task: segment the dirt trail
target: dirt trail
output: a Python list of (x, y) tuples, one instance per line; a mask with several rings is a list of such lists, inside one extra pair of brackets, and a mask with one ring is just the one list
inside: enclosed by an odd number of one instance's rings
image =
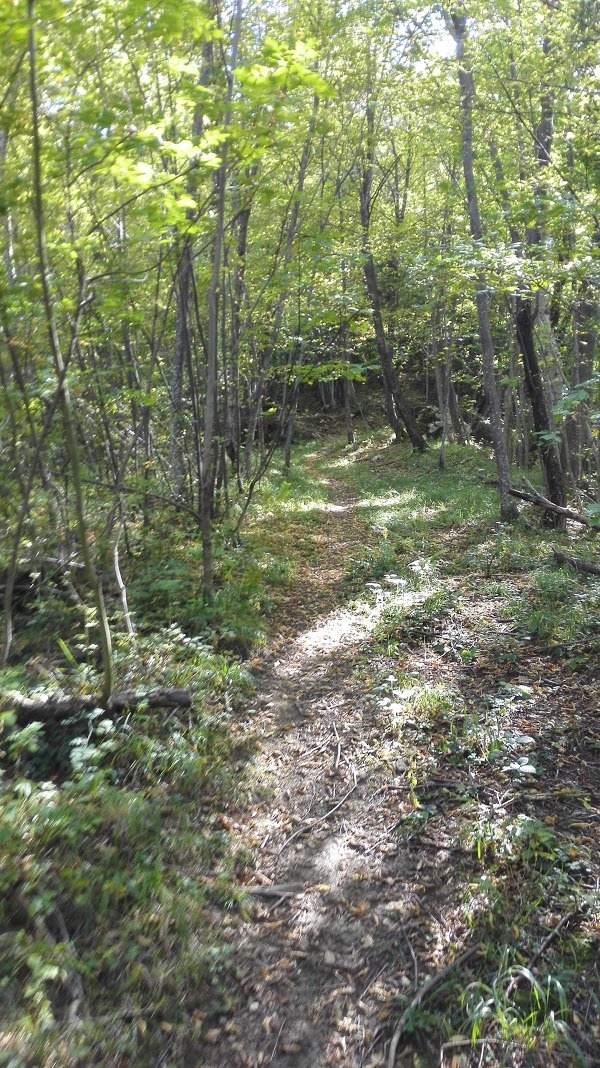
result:
[[(387, 599), (384, 582), (370, 602), (352, 601), (344, 575), (348, 560), (378, 545), (362, 506), (342, 482), (328, 479), (330, 501), (316, 506), (320, 520), (307, 535), (306, 522), (272, 534), (288, 540), (311, 565), (279, 602), (280, 631), (258, 668), (255, 707), (239, 726), (241, 751), (256, 737), (259, 743), (240, 788), (247, 801), (221, 819), (250, 857), (244, 880), (253, 901), (249, 915), (215, 913), (219, 940), (229, 944), (232, 967), (224, 973), (221, 1005), (207, 1007), (201, 1042), (189, 1067), (385, 1068), (395, 1021), (414, 997), (459, 960), (445, 993), (446, 1020), (467, 1022), (462, 997), (471, 985), (511, 979), (501, 948), (513, 939), (516, 961), (539, 960), (539, 947), (554, 946), (558, 955), (552, 967), (564, 967), (556, 934), (576, 915), (562, 881), (552, 879), (553, 863), (567, 865), (569, 894), (593, 888), (598, 877), (591, 826), (598, 781), (597, 672), (593, 665), (576, 674), (547, 647), (530, 642), (526, 658), (509, 656), (512, 621), (485, 576), (459, 569), (460, 598), (451, 560), (438, 591), (439, 607), (403, 638), (400, 656), (372, 635)], [(395, 1066), (511, 1064), (562, 1068), (573, 1063), (568, 1053), (506, 1045), (493, 1020), (479, 1049), (461, 1031), (449, 1039), (430, 994), (424, 1012), (434, 1013), (414, 1035), (402, 1035)], [(597, 979), (593, 958), (581, 957), (583, 970), (571, 993), (577, 1041), (596, 1065), (590, 989)], [(528, 597), (527, 577), (509, 571), (510, 589)], [(595, 932), (582, 911), (577, 920), (590, 944)], [(521, 773), (523, 759), (534, 762), (536, 779)], [(482, 877), (498, 897), (475, 891)], [(457, 554), (464, 531), (451, 531)], [(382, 690), (376, 687), (386, 677), (396, 680)], [(523, 827), (532, 837), (519, 845)]]
[(251, 920), (224, 929), (234, 951), (239, 984), (233, 995), (236, 1006), (226, 1027), (208, 1033), (215, 1046), (202, 1053), (206, 1065), (261, 1066), (382, 1065), (381, 1039), (390, 1030), (385, 1021), (390, 995), (412, 984), (415, 966), (408, 934), (403, 940), (401, 926), (418, 907), (413, 873), (415, 861), (399, 851), (394, 834), (394, 798), (405, 783), (404, 769), (391, 769), (381, 762), (381, 724), (354, 670), (376, 618), (372, 609), (340, 603), (339, 585), (348, 553), (365, 543), (367, 532), (344, 485), (331, 483), (332, 505), (323, 509), (317, 557), (294, 596), (302, 602), (300, 615), (313, 614), (312, 625), (299, 628), (286, 647), (268, 655), (258, 679), (257, 715), (252, 726), (261, 740), (252, 775), (256, 802), (236, 817), (245, 840), (253, 849), (257, 867), (249, 880), (256, 903)]

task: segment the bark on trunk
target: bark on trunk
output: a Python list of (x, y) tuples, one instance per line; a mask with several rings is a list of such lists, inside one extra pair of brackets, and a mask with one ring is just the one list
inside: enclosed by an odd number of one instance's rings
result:
[[(213, 587), (212, 526), (217, 453), (215, 435), (218, 424), (218, 351), (220, 286), (225, 224), (225, 207), (228, 149), (225, 141), (221, 154), (221, 163), (216, 175), (216, 219), (213, 246), (211, 279), (208, 287), (207, 300), (206, 371), (202, 461), (200, 492), (201, 533), (203, 564), (203, 587), (206, 594), (211, 595)], [(242, 0), (236, 1), (230, 61), (227, 67), (227, 87), (224, 124), (228, 127), (230, 120), (230, 107), (234, 91), (234, 71), (236, 64), (238, 43), (241, 29)]]
[[(482, 358), (483, 383), (488, 407), (490, 432), (496, 461), (500, 500), (500, 512), (503, 520), (512, 520), (518, 516), (518, 510), (510, 496), (511, 487), (509, 466), (503, 431), (499, 398), (495, 375), (495, 355), (490, 325), (486, 279), (481, 271), (477, 279), (476, 302)], [(447, 20), (449, 29), (455, 41), (461, 98), (462, 156), (471, 233), (474, 242), (478, 243), (482, 241), (483, 236), (473, 164), (473, 123), (472, 119), (473, 103), (475, 93), (473, 76), (466, 52), (467, 24), (466, 15), (451, 14)]]
[[(190, 291), (193, 273), (193, 243), (186, 235), (179, 255), (174, 283), (175, 301), (175, 331), (170, 388), (170, 452), (174, 487), (177, 494), (182, 494), (184, 480), (183, 435), (183, 384), (186, 364), (191, 376), (190, 327)], [(208, 86), (213, 64), (213, 41), (206, 41), (203, 48), (200, 82), (201, 87)], [(203, 115), (198, 107), (193, 115), (192, 136), (197, 139), (203, 131)], [(195, 173), (192, 169), (187, 180), (187, 193), (195, 196), (196, 188)], [(188, 224), (194, 223), (195, 209), (187, 208), (186, 219)], [(198, 480), (202, 476), (198, 470)]]
[[(37, 45), (34, 0), (28, 0), (27, 7), (29, 24), (28, 39), (29, 65), (29, 83), (32, 124), (33, 158), (33, 199), (39, 272), (41, 281), (42, 299), (50, 349), (52, 355), (57, 383), (64, 435), (73, 481), (79, 543), (88, 582), (92, 592), (98, 627), (103, 676), (102, 700), (106, 705), (112, 692), (114, 680), (111, 639), (102, 586), (97, 573), (91, 546), (85, 510), (85, 501), (73, 405), (56, 322), (55, 311), (50, 286), (50, 271), (46, 243), (44, 214), (41, 142), (39, 127), (37, 74)], [(84, 280), (81, 284), (80, 308), (83, 300)]]
[(369, 83), (366, 111), (366, 146), (359, 193), (364, 276), (371, 306), (377, 346), (382, 372), (387, 416), (398, 441), (401, 434), (401, 422), (405, 427), (414, 450), (425, 451), (426, 442), (418, 427), (412, 409), (406, 400), (393, 362), (392, 353), (385, 331), (382, 312), (382, 298), (375, 263), (370, 244), (370, 222), (372, 207), (372, 190), (375, 153), (375, 103), (372, 97), (372, 87)]
[[(566, 498), (563, 471), (552, 410), (553, 397), (547, 369), (545, 377), (543, 364), (539, 357), (536, 342), (536, 320), (538, 329), (538, 341), (540, 332), (547, 335), (545, 343), (548, 349), (551, 332), (551, 327), (546, 311), (546, 295), (539, 290), (536, 298), (531, 293), (519, 294), (516, 303), (516, 322), (517, 336), (523, 360), (527, 393), (531, 404), (532, 416), (548, 498), (559, 508), (564, 508)], [(538, 214), (535, 225), (526, 231), (526, 246), (530, 248), (540, 244), (543, 236), (542, 209), (544, 194), (542, 175), (550, 161), (553, 133), (553, 111), (550, 93), (546, 92), (543, 97), (540, 121), (534, 133), (534, 153), (536, 162), (537, 184), (534, 191)], [(564, 516), (558, 511), (548, 510), (545, 514), (545, 522), (560, 528), (564, 527)], [(548, 55), (549, 43), (547, 37), (544, 43), (544, 53)]]
[[(547, 404), (542, 375), (535, 344), (531, 301), (528, 297), (516, 296), (516, 326), (518, 340), (524, 367), (526, 388), (531, 407), (532, 415), (547, 493), (550, 500), (559, 507), (565, 507), (565, 498), (563, 476), (558, 449), (552, 437), (554, 426)], [(548, 513), (548, 521), (557, 526), (563, 525), (559, 513)]]

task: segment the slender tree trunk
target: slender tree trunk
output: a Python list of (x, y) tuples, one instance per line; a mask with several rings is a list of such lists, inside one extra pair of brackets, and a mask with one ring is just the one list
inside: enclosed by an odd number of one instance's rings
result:
[[(175, 298), (175, 331), (170, 388), (170, 452), (174, 487), (177, 495), (183, 492), (184, 468), (182, 435), (183, 431), (183, 386), (185, 369), (191, 367), (190, 337), (190, 293), (193, 271), (193, 242), (186, 234), (183, 240), (177, 264), (174, 284)], [(213, 41), (206, 41), (203, 46), (200, 80), (201, 87), (208, 87), (213, 65)], [(194, 114), (192, 126), (192, 136), (197, 139), (203, 133), (204, 117), (201, 108), (197, 107)], [(186, 185), (188, 194), (196, 195), (196, 178), (193, 168), (189, 174)], [(195, 209), (187, 208), (186, 220), (189, 225), (194, 221)], [(201, 481), (201, 471), (197, 477)], [(197, 435), (200, 428), (196, 425)]]
[[(296, 415), (298, 407), (300, 388), (300, 378), (296, 375), (292, 389), (292, 397), (289, 405), (289, 409), (284, 446), (284, 471), (289, 471), (291, 460), (291, 450), (293, 442)], [(299, 349), (298, 358), (296, 362), (296, 369), (300, 369), (304, 361), (305, 345), (301, 340)]]
[[(233, 279), (231, 299), (231, 339), (229, 389), (225, 423), (225, 449), (235, 472), (239, 491), (242, 490), (240, 459), (241, 441), (240, 408), (240, 378), (239, 363), (242, 334), (242, 311), (245, 287), (245, 273), (249, 223), (251, 211), (251, 201), (240, 209), (237, 221), (237, 239), (236, 256), (233, 271)], [(250, 182), (257, 174), (258, 164), (246, 171), (246, 177)]]
[[(487, 286), (484, 274), (480, 271), (476, 284), (476, 302), (482, 357), (483, 381), (489, 415), (490, 430), (496, 462), (500, 499), (500, 512), (503, 520), (512, 520), (518, 516), (518, 510), (510, 494), (511, 487), (509, 466), (503, 431), (500, 404), (495, 375), (495, 354), (489, 319)], [(478, 243), (482, 241), (483, 235), (473, 163), (473, 102), (475, 94), (473, 75), (466, 53), (467, 23), (466, 16), (452, 13), (447, 20), (449, 29), (455, 41), (461, 98), (462, 157), (471, 233), (473, 240)]]
[[(516, 296), (516, 322), (517, 336), (522, 357), (525, 376), (525, 384), (531, 407), (534, 429), (537, 436), (537, 441), (548, 498), (555, 504), (561, 507), (565, 506), (563, 476), (558, 449), (553, 439), (554, 425), (548, 410), (542, 374), (536, 351), (531, 301), (528, 297)], [(547, 521), (557, 526), (564, 525), (564, 519), (557, 514), (547, 513)]]
[[(591, 381), (594, 369), (597, 340), (595, 326), (599, 307), (593, 297), (593, 290), (589, 283), (585, 281), (582, 294), (575, 300), (573, 312), (573, 356), (574, 368), (573, 383), (575, 387)], [(578, 403), (570, 421), (573, 426), (573, 453), (576, 458), (576, 475), (578, 481), (585, 471), (590, 471), (590, 459), (595, 459), (589, 416), (591, 396), (589, 399)]]
[[(216, 217), (213, 247), (211, 276), (207, 296), (206, 375), (200, 505), (202, 550), (203, 554), (203, 586), (205, 593), (212, 594), (213, 585), (212, 526), (214, 488), (216, 474), (215, 467), (215, 432), (218, 421), (218, 355), (220, 286), (225, 225), (225, 208), (227, 173), (228, 145), (226, 141), (222, 149), (220, 166), (216, 176)], [(226, 108), (224, 124), (228, 127), (230, 120), (230, 108), (234, 90), (234, 71), (236, 64), (242, 14), (242, 0), (236, 0), (231, 54), (227, 70), (227, 81)]]
[(387, 416), (397, 439), (401, 437), (401, 423), (405, 427), (414, 450), (425, 451), (426, 441), (419, 429), (411, 407), (406, 400), (395, 368), (383, 321), (381, 292), (378, 280), (377, 270), (370, 244), (370, 221), (372, 206), (372, 189), (375, 152), (375, 128), (374, 123), (375, 103), (372, 97), (372, 87), (369, 85), (366, 113), (367, 129), (365, 159), (362, 169), (360, 192), (360, 210), (364, 275), (371, 306), (377, 347), (382, 371)]
[[(252, 467), (252, 451), (261, 409), (265, 384), (281, 329), (287, 297), (287, 290), (283, 289), (279, 296), (275, 310), (270, 338), (259, 363), (259, 372), (251, 405), (245, 444), (245, 476), (250, 479)], [(304, 142), (300, 159), (295, 192), (287, 222), (286, 237), (282, 261), (283, 270), (289, 265), (299, 222), (301, 201), (310, 156), (310, 152), (320, 103), (319, 98), (315, 94), (307, 136)]]
[(39, 271), (42, 291), (42, 299), (50, 349), (53, 359), (58, 388), (60, 392), (60, 404), (66, 445), (72, 474), (79, 542), (86, 574), (93, 596), (97, 619), (103, 674), (102, 696), (105, 703), (109, 700), (114, 684), (111, 638), (102, 587), (97, 574), (91, 547), (85, 511), (85, 499), (75, 422), (75, 414), (59, 338), (50, 286), (50, 275), (45, 236), (41, 150), (38, 107), (36, 24), (35, 19), (34, 0), (27, 0), (28, 19), (29, 81), (32, 120), (33, 162), (33, 204), (35, 220)]
[[(551, 330), (546, 310), (546, 296), (539, 290), (536, 298), (530, 293), (518, 294), (516, 301), (516, 329), (524, 367), (526, 388), (531, 406), (533, 423), (548, 498), (559, 507), (564, 507), (566, 502), (564, 476), (558, 444), (556, 440), (556, 427), (552, 411), (552, 400), (549, 383), (545, 381), (543, 365), (539, 358), (536, 342), (536, 323), (543, 333)], [(538, 213), (536, 224), (528, 229), (526, 235), (526, 244), (529, 249), (540, 244), (543, 236), (542, 209), (544, 194), (542, 175), (550, 161), (553, 133), (553, 109), (550, 95), (547, 91), (542, 98), (542, 113), (534, 137), (534, 151), (536, 162), (537, 184), (534, 190)], [(549, 510), (544, 517), (547, 524), (561, 528), (565, 527), (565, 517)], [(544, 43), (544, 53), (548, 53), (549, 46), (547, 38)]]

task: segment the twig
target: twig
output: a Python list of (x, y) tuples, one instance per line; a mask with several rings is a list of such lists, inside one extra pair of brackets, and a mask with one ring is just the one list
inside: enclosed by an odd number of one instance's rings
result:
[(123, 519), (117, 527), (113, 544), (113, 559), (114, 571), (120, 596), (125, 624), (127, 632), (135, 646), (135, 634), (128, 606), (127, 591), (120, 568), (119, 553), (119, 543), (124, 527)]
[(382, 968), (378, 971), (372, 979), (370, 979), (367, 985), (359, 996), (358, 1001), (362, 1001), (375, 982), (379, 979), (382, 974), (389, 968), (389, 964), (384, 964)]
[(596, 529), (594, 525), (586, 516), (571, 509), (560, 506), (555, 504), (539, 492), (535, 488), (531, 483), (524, 479), (525, 484), (530, 492), (525, 492), (513, 489), (508, 492), (513, 496), (530, 502), (549, 511), (556, 513), (581, 524), (593, 530)]
[(354, 784), (332, 808), (324, 815), (308, 822), (292, 835), (281, 847), (276, 855), (277, 859), (285, 849), (295, 840), (303, 834), (326, 821), (341, 807), (356, 789), (358, 784), (356, 778), (356, 774), (354, 771)]
[(335, 735), (337, 743), (336, 752), (334, 760), (333, 770), (336, 771), (339, 765), (341, 756), (341, 742), (337, 728), (336, 724), (334, 722), (333, 728)]
[(286, 1022), (286, 1018), (284, 1018), (278, 1031), (270, 1058), (269, 1063), (273, 1062), (281, 1035)]
[[(578, 910), (576, 909), (565, 915), (545, 938), (529, 960), (526, 966), (527, 971), (531, 971), (534, 966), (564, 926), (577, 914)], [(524, 977), (522, 972), (518, 972), (511, 980), (506, 991), (506, 997), (509, 997)]]
[(302, 761), (304, 761), (307, 757), (312, 756), (316, 753), (320, 753), (322, 749), (327, 749), (329, 742), (329, 734), (325, 741), (321, 741), (319, 745), (314, 745), (313, 749), (307, 749), (302, 755)]
[(393, 1033), (386, 1064), (386, 1068), (394, 1068), (399, 1042), (411, 1013), (431, 990), (442, 982), (451, 971), (463, 964), (480, 951), (481, 946), (477, 945), (452, 961), (439, 972), (429, 977), (412, 999), (400, 1018)]
[(257, 885), (246, 886), (242, 888), (248, 893), (254, 896), (275, 897), (288, 897), (303, 892), (305, 886), (301, 883), (291, 883), (289, 884), (276, 884), (263, 886)]
[(415, 976), (414, 981), (416, 987), (418, 984), (419, 972), (417, 959), (411, 942), (408, 935), (405, 925), (402, 925), (401, 930), (404, 938), (408, 946), (413, 961)]
[(594, 575), (600, 575), (600, 566), (588, 561), (582, 560), (580, 558), (571, 556), (554, 549), (553, 554), (555, 559), (558, 564), (566, 564), (577, 570)]

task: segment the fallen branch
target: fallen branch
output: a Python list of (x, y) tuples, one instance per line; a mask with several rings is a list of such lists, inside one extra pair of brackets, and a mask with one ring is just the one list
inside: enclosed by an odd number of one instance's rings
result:
[(555, 559), (558, 564), (566, 564), (577, 570), (594, 575), (600, 575), (600, 566), (596, 564), (566, 554), (557, 550), (553, 550), (553, 554)]
[(480, 950), (481, 946), (477, 945), (455, 959), (447, 965), (439, 972), (429, 977), (423, 984), (404, 1011), (397, 1024), (393, 1034), (385, 1068), (394, 1068), (398, 1045), (411, 1013), (421, 1002), (426, 995), (443, 981), (451, 971), (465, 963)]
[(356, 789), (358, 784), (355, 775), (355, 780), (354, 784), (330, 810), (322, 816), (314, 819), (306, 823), (288, 839), (283, 844), (277, 854), (277, 858), (294, 841), (303, 834), (326, 821), (341, 807)]
[(15, 710), (18, 725), (24, 726), (35, 721), (47, 722), (59, 720), (104, 707), (109, 712), (121, 712), (143, 705), (152, 708), (190, 708), (193, 699), (190, 691), (178, 689), (158, 689), (147, 693), (133, 690), (126, 690), (113, 694), (105, 707), (100, 695), (60, 696), (50, 696), (35, 700), (24, 696), (16, 691), (6, 691), (1, 695), (0, 704), (4, 710)]
[(300, 883), (291, 883), (287, 884), (274, 884), (262, 886), (254, 885), (248, 885), (243, 887), (244, 891), (254, 896), (273, 897), (285, 897), (294, 896), (304, 891), (304, 884)]
[[(564, 926), (577, 914), (578, 910), (576, 909), (561, 918), (557, 924), (545, 938), (529, 960), (526, 966), (526, 971), (530, 972), (539, 959), (542, 957), (546, 950)], [(506, 991), (506, 998), (510, 996), (522, 980), (526, 977), (522, 971), (514, 975), (509, 984)]]
[(536, 490), (534, 486), (526, 480), (524, 480), (529, 492), (520, 491), (512, 488), (509, 491), (511, 495), (520, 499), (525, 500), (554, 513), (581, 524), (592, 530), (597, 529), (588, 517), (569, 508), (566, 508), (555, 504)]

